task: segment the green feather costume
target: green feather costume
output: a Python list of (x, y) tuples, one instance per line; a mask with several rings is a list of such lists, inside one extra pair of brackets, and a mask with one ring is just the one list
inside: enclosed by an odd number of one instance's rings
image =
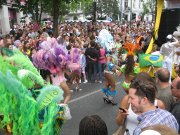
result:
[(0, 56), (0, 62), (4, 64), (1, 64), (0, 66), (0, 70), (4, 73), (6, 73), (7, 70), (11, 70), (14, 75), (22, 82), (27, 89), (31, 89), (35, 88), (36, 85), (42, 86), (44, 85), (44, 81), (37, 69), (36, 69), (32, 63), (29, 59), (28, 57), (27, 57), (21, 52), (17, 49), (16, 48), (13, 52), (13, 55), (12, 55), (8, 57), (4, 57)]
[[(8, 125), (9, 124), (13, 125), (12, 127), (12, 131), (14, 135), (49, 135), (53, 134), (54, 135), (59, 134), (59, 129), (58, 131), (55, 127), (57, 120), (56, 120), (59, 109), (57, 103), (59, 100), (63, 100), (63, 92), (59, 87), (48, 85), (50, 86), (45, 86), (39, 96), (37, 101), (32, 97), (30, 91), (29, 92), (20, 81), (16, 79), (16, 77), (10, 72), (12, 71), (8, 71), (7, 74), (2, 74), (0, 71), (0, 92), (1, 96), (0, 101), (1, 106), (0, 107), (0, 114), (4, 116), (3, 120), (1, 122), (2, 126)], [(42, 110), (44, 111), (42, 122), (43, 122), (43, 126), (40, 130), (39, 123), (39, 114)], [(64, 120), (61, 120), (59, 126), (62, 126)], [(52, 93), (55, 93), (53, 97)]]
[[(63, 91), (59, 87), (51, 85), (44, 86), (44, 81), (37, 70), (33, 65), (30, 60), (19, 51), (16, 49), (12, 55), (0, 56), (0, 96), (1, 94), (0, 103), (0, 114), (3, 118), (0, 122), (0, 128), (4, 128), (4, 126), (10, 125), (12, 134), (15, 135), (58, 135), (61, 127), (64, 122), (64, 119), (59, 119), (59, 110), (64, 115), (64, 108), (57, 105), (58, 101), (63, 100)], [(32, 93), (28, 89), (33, 88), (37, 84), (43, 86), (37, 99), (37, 101), (32, 97)], [(39, 127), (41, 121), (43, 124), (42, 128)], [(45, 112), (42, 115), (41, 112)], [(40, 119), (40, 115), (42, 116)]]

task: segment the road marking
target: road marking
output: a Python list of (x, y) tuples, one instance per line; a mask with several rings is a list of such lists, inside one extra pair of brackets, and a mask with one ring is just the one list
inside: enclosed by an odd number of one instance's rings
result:
[[(77, 98), (70, 100), (68, 104), (72, 103), (87, 97), (95, 94), (101, 91), (101, 89), (100, 89), (96, 91), (94, 91), (92, 92)], [(120, 84), (122, 82), (117, 82), (116, 85)]]

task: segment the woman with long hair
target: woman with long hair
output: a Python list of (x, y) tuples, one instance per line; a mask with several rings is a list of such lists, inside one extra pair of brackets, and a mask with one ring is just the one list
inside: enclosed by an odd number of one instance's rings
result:
[(123, 88), (127, 94), (128, 92), (128, 90), (131, 83), (131, 81), (135, 75), (137, 75), (140, 71), (140, 69), (136, 64), (134, 60), (134, 56), (132, 55), (128, 55), (126, 59), (126, 63), (120, 67), (120, 71), (117, 72), (117, 75), (120, 76), (121, 76), (123, 72), (125, 77), (123, 84), (122, 83)]

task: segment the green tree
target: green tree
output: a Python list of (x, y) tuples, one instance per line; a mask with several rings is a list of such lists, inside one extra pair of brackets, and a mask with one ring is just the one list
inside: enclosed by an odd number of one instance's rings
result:
[(111, 17), (116, 20), (119, 14), (118, 0), (98, 0), (97, 3), (97, 7), (98, 11), (101, 15), (102, 18), (102, 14), (106, 14), (106, 15)]
[(155, 6), (156, 0), (146, 0), (146, 2), (143, 1), (143, 7), (142, 18), (144, 18), (144, 16), (148, 14), (152, 14), (153, 15), (155, 10)]
[(5, 0), (0, 0), (0, 8), (3, 4), (7, 4), (7, 1)]
[[(36, 21), (41, 22), (41, 16), (43, 12), (51, 14), (53, 17), (53, 33), (56, 38), (58, 35), (58, 24), (59, 18), (67, 14), (72, 8), (72, 10), (77, 9), (78, 3), (90, 3), (88, 2), (93, 0), (27, 0), (25, 4), (23, 5), (22, 5), (20, 0), (14, 0), (14, 4), (12, 6), (16, 8), (18, 10), (22, 11), (25, 16), (24, 15), (24, 19), (28, 14), (32, 14), (32, 19)], [(2, 4), (7, 4), (6, 0), (0, 0), (0, 6), (2, 6)]]

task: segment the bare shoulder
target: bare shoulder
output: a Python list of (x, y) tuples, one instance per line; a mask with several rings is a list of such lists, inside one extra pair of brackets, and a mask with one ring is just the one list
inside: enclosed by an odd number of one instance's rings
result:
[(165, 109), (165, 105), (164, 104), (161, 100), (157, 99), (157, 106), (162, 109)]
[(122, 100), (120, 104), (122, 108), (126, 108), (127, 110), (128, 106), (128, 95), (125, 95)]

